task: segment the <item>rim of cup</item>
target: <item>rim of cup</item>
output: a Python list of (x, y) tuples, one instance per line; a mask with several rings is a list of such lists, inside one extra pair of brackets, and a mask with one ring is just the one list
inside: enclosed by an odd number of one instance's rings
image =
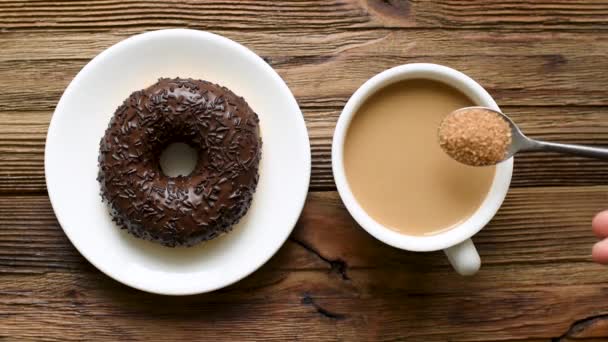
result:
[(425, 236), (416, 236), (403, 234), (382, 225), (365, 212), (354, 196), (346, 179), (343, 162), (343, 148), (346, 134), (353, 118), (359, 108), (370, 96), (386, 86), (399, 81), (410, 79), (424, 79), (438, 81), (459, 90), (471, 99), (476, 105), (488, 107), (496, 110), (500, 110), (497, 104), (486, 90), (475, 81), (463, 73), (445, 66), (428, 63), (412, 63), (394, 67), (386, 70), (372, 77), (357, 89), (347, 102), (338, 120), (332, 141), (332, 168), (337, 189), (347, 209), (360, 226), (377, 239), (391, 246), (410, 251), (434, 251), (444, 249), (458, 244), (470, 238), (482, 229), (494, 216), (502, 204), (510, 186), (513, 167), (513, 157), (497, 165), (493, 181), (487, 196), (475, 213), (466, 220), (441, 233)]

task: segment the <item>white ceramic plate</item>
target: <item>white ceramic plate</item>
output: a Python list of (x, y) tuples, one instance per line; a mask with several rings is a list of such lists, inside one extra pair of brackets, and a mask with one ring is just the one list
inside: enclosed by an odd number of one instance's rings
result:
[[(278, 74), (256, 54), (239, 44), (224, 37), (201, 31), (176, 29), (151, 32), (131, 37), (105, 50), (85, 66), (68, 86), (57, 106), (49, 127), (45, 151), (45, 170), (48, 193), (57, 218), (67, 236), (83, 256), (108, 276), (135, 288), (159, 294), (182, 295), (208, 292), (227, 286), (247, 276), (264, 264), (280, 247), (290, 234), (301, 212), (307, 193), (310, 175), (310, 147), (304, 119), (292, 94)], [(224, 85), (245, 98), (260, 118), (263, 146), (259, 183), (250, 210), (232, 232), (215, 240), (189, 248), (169, 248), (135, 238), (118, 228), (111, 220), (105, 203), (101, 203), (100, 186), (96, 180), (99, 142), (115, 110), (130, 93), (153, 84), (160, 77), (174, 77), (178, 76), (204, 79)]]

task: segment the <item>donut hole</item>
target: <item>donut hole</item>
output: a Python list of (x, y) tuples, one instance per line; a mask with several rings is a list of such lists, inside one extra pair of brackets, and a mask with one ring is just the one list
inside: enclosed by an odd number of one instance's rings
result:
[(159, 161), (162, 172), (168, 177), (189, 176), (194, 170), (198, 162), (198, 154), (197, 150), (188, 144), (183, 142), (174, 142), (165, 147), (162, 151), (160, 155)]

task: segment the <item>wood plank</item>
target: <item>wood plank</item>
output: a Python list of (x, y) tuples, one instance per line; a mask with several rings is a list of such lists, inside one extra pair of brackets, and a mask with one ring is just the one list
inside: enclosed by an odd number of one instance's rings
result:
[[(474, 238), (485, 265), (496, 264), (546, 263), (561, 260), (565, 262), (570, 261), (585, 262), (589, 260), (591, 244), (596, 240), (590, 234), (590, 220), (596, 212), (605, 208), (608, 197), (605, 187), (558, 187), (554, 188), (531, 188), (511, 189), (503, 206), (491, 223)], [(373, 239), (355, 224), (349, 214), (345, 210), (336, 192), (310, 194), (303, 216), (300, 220), (300, 225), (293, 235), (293, 239), (318, 251), (322, 251), (323, 259), (343, 262), (350, 267), (390, 267), (395, 266), (412, 268), (422, 267), (427, 263), (445, 266), (445, 260), (436, 254), (413, 254), (390, 248)], [(336, 241), (349, 241), (346, 245)], [(323, 227), (315, 229), (305, 229), (308, 227)]]
[[(463, 57), (468, 55), (493, 56), (501, 55), (544, 56), (552, 61), (554, 67), (567, 64), (568, 60), (559, 62), (557, 54), (561, 53), (564, 58), (583, 52), (587, 55), (600, 55), (605, 53), (608, 33), (602, 32), (587, 33), (581, 32), (501, 32), (477, 30), (458, 32), (451, 30), (432, 31), (416, 29), (407, 31), (383, 29), (333, 32), (327, 29), (309, 30), (287, 30), (267, 32), (234, 31), (218, 29), (211, 31), (234, 40), (251, 48), (264, 57), (268, 56), (272, 64), (281, 66), (294, 59), (301, 64), (308, 62), (320, 62), (341, 53), (374, 51), (378, 55), (386, 54), (390, 56), (401, 54), (428, 56), (450, 55)], [(128, 37), (151, 30), (125, 28), (106, 32), (44, 32), (14, 32), (6, 31), (0, 33), (0, 61), (28, 60), (29, 61), (92, 58), (103, 50)], [(577, 43), (585, 46), (584, 52)]]
[[(545, 341), (565, 334), (572, 319), (592, 319), (606, 310), (603, 301), (605, 290), (601, 285), (550, 286), (524, 287), (508, 283), (509, 289), (500, 289), (501, 282), (493, 288), (482, 290), (450, 283), (451, 277), (440, 279), (440, 274), (416, 275), (423, 293), (397, 287), (411, 282), (411, 277), (388, 278), (389, 273), (379, 278), (377, 273), (363, 271), (353, 272), (353, 279), (344, 284), (319, 272), (292, 272), (276, 276), (280, 280), (268, 283), (264, 276), (273, 273), (263, 269), (254, 276), (227, 289), (204, 295), (174, 298), (152, 295), (127, 288), (100, 274), (51, 273), (41, 276), (6, 276), (1, 279), (3, 289), (0, 295), (0, 336), (13, 340), (158, 340), (180, 340), (196, 335), (210, 339), (233, 340), (303, 340), (386, 341), (391, 340), (426, 341)], [(439, 293), (426, 292), (425, 286), (443, 288)]]
[[(50, 111), (22, 112), (0, 112), (0, 189), (0, 193), (35, 192), (44, 192), (46, 188), (44, 176), (44, 148), (46, 132), (51, 115)], [(536, 138), (570, 143), (608, 145), (608, 107), (513, 107), (507, 106), (502, 109), (511, 115), (529, 135)], [(608, 185), (608, 162), (581, 158), (548, 154), (534, 154), (517, 156), (512, 187), (595, 185)], [(340, 108), (307, 107), (303, 109), (310, 136), (312, 156), (312, 169), (311, 190), (335, 190), (331, 168), (331, 140)]]
[[(393, 66), (414, 62), (430, 62), (448, 65), (465, 72), (485, 86), (500, 105), (551, 106), (565, 105), (598, 106), (608, 105), (608, 92), (604, 86), (608, 81), (608, 73), (597, 71), (608, 70), (608, 60), (604, 57), (608, 46), (608, 32), (591, 34), (554, 32), (504, 33), (441, 31), (409, 31), (375, 30), (333, 33), (320, 30), (312, 34), (308, 31), (279, 33), (261, 33), (222, 31), (218, 32), (246, 45), (265, 58), (284, 78), (303, 107), (341, 107), (355, 90), (371, 76)], [(46, 33), (0, 33), (0, 76), (4, 79), (16, 79), (21, 81), (0, 83), (0, 107), (4, 110), (33, 111), (53, 109), (66, 86), (87, 61), (105, 48), (125, 37), (138, 31), (121, 32), (121, 34), (109, 33), (82, 34), (64, 33), (53, 35)]]
[[(586, 187), (525, 188), (511, 190), (504, 205), (491, 223), (474, 238), (485, 266), (505, 265), (514, 268), (524, 265), (542, 265), (561, 262), (589, 263), (591, 247), (595, 239), (591, 232), (590, 223), (592, 216), (600, 210), (605, 209), (608, 202), (608, 186)], [(410, 253), (386, 246), (373, 238), (357, 225), (344, 208), (336, 192), (310, 193), (303, 213), (294, 232), (271, 266), (277, 270), (314, 269), (327, 270), (343, 278), (348, 278), (351, 269), (386, 268), (390, 269), (397, 268), (413, 272), (421, 272), (429, 267), (433, 268), (450, 269), (442, 252), (430, 253)], [(56, 221), (47, 196), (0, 196), (0, 272), (33, 274), (57, 271), (80, 271), (90, 269), (67, 240)]]
[(0, 1), (0, 30), (52, 30), (65, 29), (93, 31), (129, 27), (192, 27), (206, 29), (222, 28), (258, 30), (332, 27), (336, 29), (391, 27), (396, 28), (438, 28), (461, 29), (481, 28), (496, 30), (517, 29), (602, 30), (608, 27), (604, 19), (608, 13), (608, 2), (587, 0), (574, 2), (566, 0), (540, 1), (529, 2), (521, 0), (488, 2), (480, 0), (473, 1), (461, 0), (419, 1), (397, 0), (341, 0), (325, 1), (321, 0), (259, 1), (165, 1), (105, 0), (92, 2), (86, 1)]
[[(608, 48), (608, 36), (565, 33), (495, 33), (469, 32), (462, 34), (451, 32), (432, 33), (420, 31), (401, 33), (379, 30), (325, 35), (320, 32), (315, 35), (295, 32), (283, 34), (225, 32), (231, 37), (252, 46), (280, 71), (293, 89), (304, 111), (312, 140), (313, 160), (312, 190), (326, 190), (334, 188), (330, 167), (330, 138), (341, 107), (352, 92), (369, 76), (400, 61), (452, 61), (477, 78), (493, 93), (501, 105), (577, 104), (603, 105), (608, 97), (604, 85), (608, 80), (594, 71), (607, 63), (602, 53)], [(9, 33), (0, 35), (0, 75), (7, 79), (19, 79), (20, 83), (0, 83), (0, 106), (8, 112), (1, 114), (7, 123), (0, 128), (6, 135), (0, 136), (0, 191), (7, 192), (25, 191), (34, 192), (44, 191), (42, 152), (44, 141), (44, 126), (64, 87), (83, 64), (103, 48), (125, 37), (128, 33), (98, 33), (85, 36), (72, 33), (54, 35), (38, 33)], [(513, 114), (526, 131), (538, 136), (564, 141), (603, 144), (602, 135), (606, 127), (600, 123), (606, 107), (525, 109), (513, 108)], [(605, 163), (574, 158), (541, 155), (520, 158), (514, 178), (514, 186), (577, 185), (606, 184)], [(519, 58), (531, 58), (530, 67), (522, 82), (521, 68), (513, 64)], [(583, 52), (580, 48), (580, 43), (589, 46)], [(471, 51), (484, 51), (478, 55), (470, 55)], [(323, 82), (328, 77), (337, 82)], [(543, 79), (538, 79), (538, 73), (544, 74)], [(444, 51), (435, 46), (447, 46)], [(536, 132), (533, 125), (541, 125)]]
[(1, 196), (0, 201), (0, 336), (12, 340), (47, 340), (118, 339), (138, 340), (162, 338), (169, 341), (194, 335), (243, 341), (258, 335), (270, 340), (334, 340), (506, 341), (568, 341), (580, 337), (604, 337), (605, 297), (608, 271), (590, 261), (589, 252), (593, 239), (588, 223), (593, 213), (604, 207), (608, 196), (608, 187), (513, 188), (498, 217), (474, 239), (485, 264), (474, 278), (462, 278), (452, 271), (441, 253), (407, 253), (382, 245), (357, 226), (345, 210), (335, 192), (311, 193), (294, 234), (277, 255), (259, 271), (238, 284), (211, 294), (181, 298), (169, 298), (146, 294), (123, 286), (98, 272), (76, 252), (58, 226), (47, 198), (43, 196)]
[[(602, 332), (597, 323), (589, 324), (590, 332), (568, 328), (573, 320), (596, 321), (606, 314), (604, 302), (608, 274), (603, 267), (590, 263), (588, 253), (592, 240), (587, 219), (606, 203), (607, 187), (514, 190), (495, 221), (475, 239), (485, 265), (475, 278), (460, 278), (450, 269), (441, 253), (404, 253), (380, 244), (356, 226), (345, 211), (335, 193), (312, 193), (295, 233), (278, 254), (258, 272), (232, 287), (211, 294), (184, 298), (168, 298), (146, 294), (120, 285), (97, 271), (80, 257), (60, 231), (46, 197), (0, 197), (0, 273), (0, 335), (16, 340), (43, 339), (79, 340), (86, 338), (139, 340), (161, 338), (172, 340), (198, 334), (213, 338), (248, 339), (254, 335), (276, 340), (295, 339), (387, 340), (398, 339), (433, 341), (465, 341), (546, 340), (552, 337), (598, 336)], [(236, 324), (243, 329), (229, 329)]]

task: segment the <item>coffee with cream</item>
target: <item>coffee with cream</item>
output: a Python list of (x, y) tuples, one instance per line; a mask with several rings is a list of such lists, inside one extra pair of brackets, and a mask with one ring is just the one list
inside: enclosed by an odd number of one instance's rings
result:
[(456, 109), (475, 105), (468, 97), (459, 91), (442, 83), (430, 80), (414, 79), (391, 84), (371, 95), (356, 112), (345, 137), (343, 161), (347, 181), (359, 205), (379, 223), (398, 232), (409, 235), (431, 235), (447, 230), (469, 218), (480, 206), (489, 192), (495, 173), (495, 167), (473, 167), (462, 164), (450, 158), (438, 144), (437, 129), (443, 117)]

